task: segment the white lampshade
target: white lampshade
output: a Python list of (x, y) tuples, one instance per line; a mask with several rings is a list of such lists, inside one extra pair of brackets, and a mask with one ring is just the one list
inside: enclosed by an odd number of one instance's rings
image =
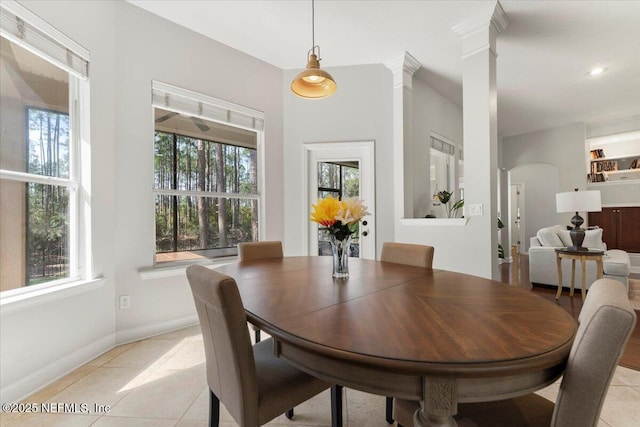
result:
[(556, 202), (557, 212), (561, 213), (566, 212), (593, 212), (602, 210), (601, 201), (601, 194), (599, 190), (594, 190), (592, 191), (577, 191), (558, 193), (556, 195)]

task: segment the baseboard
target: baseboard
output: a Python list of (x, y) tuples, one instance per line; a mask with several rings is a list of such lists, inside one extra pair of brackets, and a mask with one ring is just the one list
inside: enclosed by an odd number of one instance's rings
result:
[(144, 339), (169, 332), (198, 324), (198, 318), (196, 314), (184, 317), (163, 322), (145, 325), (116, 332), (116, 345), (120, 345)]
[(61, 378), (115, 347), (130, 342), (136, 341), (198, 324), (197, 314), (164, 322), (138, 327), (108, 335), (38, 370), (16, 382), (0, 388), (1, 402), (18, 402)]
[(18, 402), (61, 378), (89, 362), (114, 347), (115, 341), (115, 334), (110, 334), (60, 359), (54, 361), (46, 366), (19, 380), (0, 389), (0, 393), (2, 402)]

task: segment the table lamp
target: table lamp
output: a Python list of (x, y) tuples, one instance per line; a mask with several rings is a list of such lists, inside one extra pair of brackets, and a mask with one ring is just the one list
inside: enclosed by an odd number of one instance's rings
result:
[(570, 237), (573, 245), (567, 249), (577, 251), (588, 251), (588, 249), (582, 246), (586, 232), (580, 227), (584, 221), (578, 212), (588, 212), (601, 211), (601, 194), (599, 190), (589, 191), (580, 191), (576, 188), (573, 192), (556, 193), (556, 205), (558, 213), (571, 212), (576, 212), (570, 222), (575, 226), (570, 232)]

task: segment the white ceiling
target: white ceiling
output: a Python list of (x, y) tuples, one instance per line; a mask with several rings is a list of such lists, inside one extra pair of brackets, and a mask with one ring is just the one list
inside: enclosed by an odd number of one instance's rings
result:
[[(640, 113), (640, 1), (502, 1), (501, 5), (512, 23), (499, 35), (497, 45), (498, 113), (499, 135), (503, 137), (582, 121), (592, 123)], [(315, 6), (315, 41), (321, 48), (323, 68), (387, 62), (409, 51), (422, 65), (416, 76), (460, 106), (462, 102), (462, 46), (458, 35), (451, 30), (453, 26), (478, 14), (486, 14), (493, 10), (495, 1), (411, 1), (317, 0)], [(311, 0), (231, 0), (127, 0), (133, 4), (282, 69), (302, 69), (306, 64), (306, 55), (311, 46)], [(596, 67), (607, 68), (606, 72), (597, 77), (588, 76), (586, 72)]]

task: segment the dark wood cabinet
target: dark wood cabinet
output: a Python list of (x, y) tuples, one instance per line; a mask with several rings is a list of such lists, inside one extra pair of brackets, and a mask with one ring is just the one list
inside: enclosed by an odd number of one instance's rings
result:
[(603, 229), (603, 240), (606, 244), (608, 249), (620, 249), (629, 252), (640, 253), (640, 207), (603, 207), (601, 212), (589, 212), (588, 217), (588, 222), (589, 226), (598, 226)]

